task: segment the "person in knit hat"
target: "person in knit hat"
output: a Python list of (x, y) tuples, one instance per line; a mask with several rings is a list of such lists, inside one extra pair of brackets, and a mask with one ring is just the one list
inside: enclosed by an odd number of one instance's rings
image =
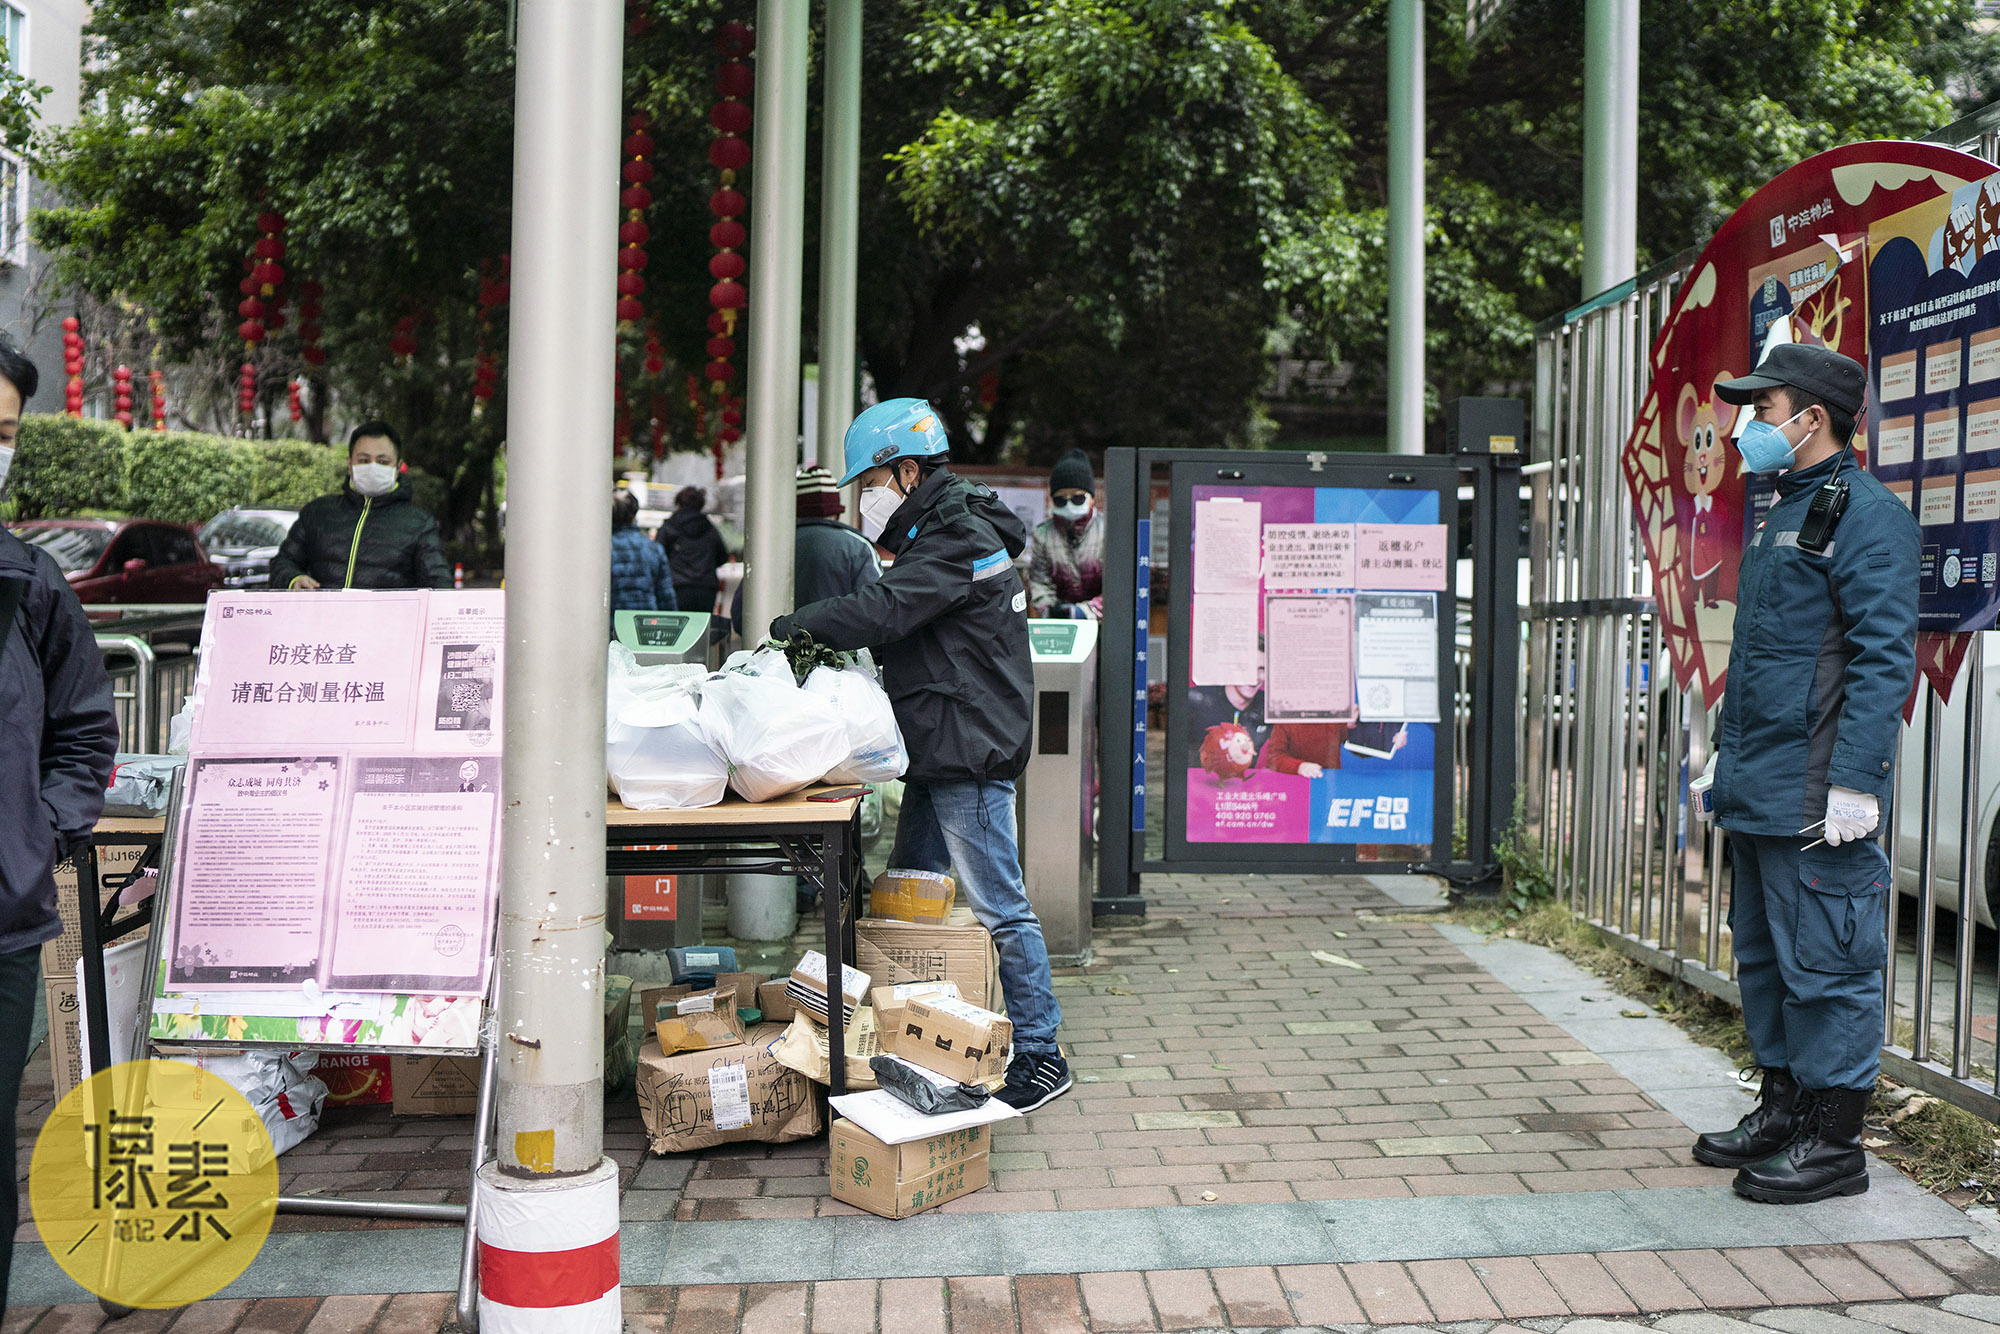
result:
[[(881, 579), (881, 565), (875, 546), (860, 532), (840, 521), (842, 501), (832, 474), (817, 464), (800, 469), (796, 478), (794, 606), (846, 595)], [(732, 619), (740, 631), (742, 620), (742, 587), (738, 586), (732, 608)]]
[(1052, 467), (1049, 485), (1053, 507), (1052, 516), (1038, 524), (1031, 538), (1029, 557), (1029, 591), (1032, 616), (1062, 619), (1100, 619), (1102, 612), (1104, 525), (1095, 508), (1095, 482), (1089, 458), (1081, 449), (1071, 449)]

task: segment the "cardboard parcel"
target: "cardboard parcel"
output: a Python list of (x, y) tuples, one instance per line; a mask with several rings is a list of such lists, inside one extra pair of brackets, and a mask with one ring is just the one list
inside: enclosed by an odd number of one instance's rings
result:
[(904, 1005), (898, 1027), (886, 1036), (891, 1053), (911, 1063), (967, 1084), (991, 1083), (1004, 1079), (1008, 1047), (1012, 1039), (1012, 1023), (1004, 1017), (958, 999), (934, 994), (909, 999)]
[(986, 1186), (990, 1180), (990, 1126), (980, 1125), (898, 1145), (887, 1145), (848, 1119), (835, 1120), (830, 1135), (830, 1192), (839, 1200), (889, 1219), (905, 1218)]
[(951, 877), (935, 872), (891, 868), (877, 877), (871, 888), (869, 906), (871, 916), (920, 924), (942, 925), (950, 920), (955, 897), (955, 882)]
[[(819, 951), (807, 950), (793, 969), (787, 984), (787, 994), (797, 1009), (824, 1022), (828, 1012), (828, 960)], [(844, 1016), (851, 1018), (856, 1009), (867, 1001), (870, 978), (868, 973), (843, 963), (840, 968), (840, 989)]]
[(815, 1136), (820, 1129), (819, 1104), (805, 1076), (780, 1064), (771, 1051), (781, 1031), (778, 1025), (761, 1024), (749, 1032), (747, 1043), (717, 1050), (666, 1055), (650, 1040), (641, 1052), (636, 1082), (641, 1112), (652, 1152), (662, 1154), (686, 1152), (728, 1142), (747, 1141), (781, 1143)]
[(973, 919), (968, 909), (962, 906), (954, 910), (951, 921), (943, 925), (925, 925), (875, 918), (864, 918), (855, 923), (855, 964), (879, 986), (915, 982), (947, 980), (957, 985), (961, 999), (990, 1010), (1002, 1008), (996, 959), (988, 932)]
[[(774, 1055), (779, 1062), (821, 1085), (830, 1085), (830, 1054), (829, 1031), (803, 1012), (799, 1012), (774, 1047)], [(882, 1050), (875, 1015), (870, 1007), (862, 1006), (843, 1023), (846, 1087), (851, 1090), (875, 1089), (879, 1086), (869, 1062)]]
[(746, 1031), (738, 1015), (733, 991), (719, 988), (671, 1000), (663, 999), (656, 1002), (653, 1011), (655, 1038), (662, 1052), (669, 1055), (682, 1051), (699, 1051), (739, 1045), (746, 1040)]

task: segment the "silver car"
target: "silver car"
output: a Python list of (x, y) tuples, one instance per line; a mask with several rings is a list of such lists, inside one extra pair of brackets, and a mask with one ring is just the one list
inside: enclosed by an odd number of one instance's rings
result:
[[(1938, 907), (1955, 912), (1960, 902), (1959, 875), (1966, 681), (1959, 681), (1948, 706), (1931, 699), (1941, 718), (1935, 762), (1937, 773), (1936, 808), (1927, 833), (1922, 817), (1925, 714), (1920, 700), (1911, 725), (1903, 729), (1896, 794), (1896, 882), (1905, 896), (1918, 893), (1920, 849), (1928, 837), (1934, 857), (1934, 901)], [(2000, 897), (2000, 839), (1996, 839), (1996, 814), (2000, 814), (2000, 634), (1985, 632), (1979, 688), (1982, 692), (1975, 819), (1976, 840), (1972, 845), (1973, 907), (1975, 919), (1989, 926), (1996, 925), (1995, 899)]]
[(212, 562), (223, 567), (225, 588), (261, 588), (266, 585), (270, 564), (297, 517), (297, 510), (234, 508), (216, 515), (198, 530), (197, 539)]

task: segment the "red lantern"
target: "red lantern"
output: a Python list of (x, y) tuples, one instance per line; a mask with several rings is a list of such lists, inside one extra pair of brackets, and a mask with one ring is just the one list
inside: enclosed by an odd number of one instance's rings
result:
[(618, 234), (619, 241), (626, 246), (643, 246), (650, 238), (650, 230), (643, 221), (633, 220), (621, 224)]
[(711, 165), (723, 170), (739, 170), (747, 166), (750, 160), (751, 152), (749, 144), (742, 139), (731, 136), (724, 136), (713, 141), (708, 154)]
[(633, 185), (623, 190), (620, 195), (620, 207), (628, 211), (637, 210), (642, 211), (650, 207), (652, 200), (651, 192), (642, 186)]
[(754, 40), (751, 30), (741, 22), (732, 21), (719, 26), (715, 38), (715, 47), (717, 54), (732, 60), (751, 54), (754, 49)]
[(265, 327), (259, 320), (251, 319), (243, 321), (238, 327), (238, 334), (247, 343), (253, 344), (261, 340), (265, 334)]
[(273, 235), (262, 236), (254, 245), (254, 254), (260, 259), (274, 261), (283, 259), (287, 251), (283, 242)]
[(722, 335), (732, 332), (732, 321), (720, 311), (715, 311), (707, 318), (706, 326), (712, 334)]
[(644, 318), (644, 305), (635, 297), (623, 297), (616, 303), (616, 318), (622, 322), (634, 322)]
[(706, 379), (719, 383), (726, 383), (733, 378), (735, 370), (730, 362), (723, 360), (710, 361), (706, 367), (704, 373)]
[(734, 407), (724, 409), (720, 416), (726, 426), (741, 427), (743, 420), (742, 413)]
[(284, 269), (274, 262), (265, 261), (257, 264), (253, 269), (250, 276), (263, 287), (273, 288), (284, 279)]
[(745, 212), (748, 203), (744, 195), (732, 188), (725, 187), (712, 194), (708, 205), (714, 214), (722, 218), (732, 218)]
[(711, 289), (710, 298), (712, 306), (719, 310), (741, 309), (746, 303), (747, 295), (743, 286), (732, 279), (715, 284)]
[(393, 356), (406, 359), (413, 357), (418, 348), (415, 337), (407, 333), (396, 333), (388, 341), (388, 348)]
[(648, 376), (656, 376), (664, 372), (665, 366), (664, 360), (657, 356), (648, 356), (643, 363), (643, 369)]
[(732, 98), (717, 103), (712, 106), (709, 118), (711, 125), (720, 132), (733, 135), (741, 135), (750, 128), (752, 117), (751, 107), (746, 103)]
[(645, 287), (644, 279), (638, 274), (633, 272), (621, 272), (617, 279), (617, 292), (622, 296), (637, 296), (643, 294)]
[(239, 303), (237, 310), (239, 315), (249, 320), (260, 319), (265, 313), (265, 307), (263, 302), (255, 297), (250, 297)]
[(299, 296), (303, 302), (317, 302), (323, 299), (324, 291), (322, 284), (315, 280), (306, 280), (299, 286)]
[(740, 98), (749, 96), (754, 87), (754, 76), (749, 66), (739, 61), (731, 60), (719, 67), (715, 83), (716, 92), (723, 97)]
[(626, 138), (621, 146), (623, 155), (627, 157), (640, 158), (650, 156), (654, 150), (654, 143), (650, 136), (642, 132), (636, 132)]
[(719, 359), (733, 356), (736, 349), (734, 339), (723, 336), (717, 336), (709, 339), (705, 345), (705, 351), (709, 357)]
[(746, 269), (746, 264), (743, 256), (733, 251), (724, 251), (712, 257), (708, 265), (709, 272), (717, 279), (733, 279), (742, 277)]
[(148, 377), (151, 387), (151, 401), (153, 429), (157, 431), (164, 431), (166, 402), (163, 390), (164, 386), (164, 373), (156, 368), (148, 371)]
[(628, 270), (644, 270), (648, 261), (647, 251), (635, 246), (628, 246), (618, 251), (618, 264), (620, 268)]
[(247, 296), (257, 294), (260, 290), (260, 286), (254, 278), (246, 277), (239, 282), (239, 291)]
[(259, 231), (267, 233), (275, 233), (282, 232), (286, 227), (286, 221), (280, 214), (270, 211), (264, 211), (257, 214), (256, 223)]
[(302, 349), (301, 356), (309, 365), (316, 367), (324, 365), (327, 359), (327, 354), (323, 347), (310, 346)]
[(741, 249), (747, 238), (747, 232), (742, 224), (732, 219), (717, 222), (710, 228), (709, 237), (710, 243), (718, 249)]
[(650, 163), (637, 159), (623, 163), (621, 170), (622, 179), (639, 185), (650, 181), (654, 175), (654, 170)]
[(725, 427), (719, 433), (719, 439), (726, 444), (733, 444), (742, 438), (742, 432), (734, 427)]
[(74, 316), (64, 317), (60, 324), (65, 333), (76, 334), (80, 328), (79, 320)]

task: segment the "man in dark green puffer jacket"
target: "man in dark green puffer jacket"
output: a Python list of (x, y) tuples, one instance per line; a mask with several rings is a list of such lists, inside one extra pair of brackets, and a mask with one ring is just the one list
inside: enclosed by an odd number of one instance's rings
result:
[(349, 478), (340, 491), (311, 501), (300, 513), (270, 566), (270, 587), (278, 589), (364, 589), (452, 588), (454, 576), (442, 550), (438, 523), (413, 503), (410, 483), (400, 472), (400, 441), (389, 424), (373, 420), (356, 427), (349, 439)]

